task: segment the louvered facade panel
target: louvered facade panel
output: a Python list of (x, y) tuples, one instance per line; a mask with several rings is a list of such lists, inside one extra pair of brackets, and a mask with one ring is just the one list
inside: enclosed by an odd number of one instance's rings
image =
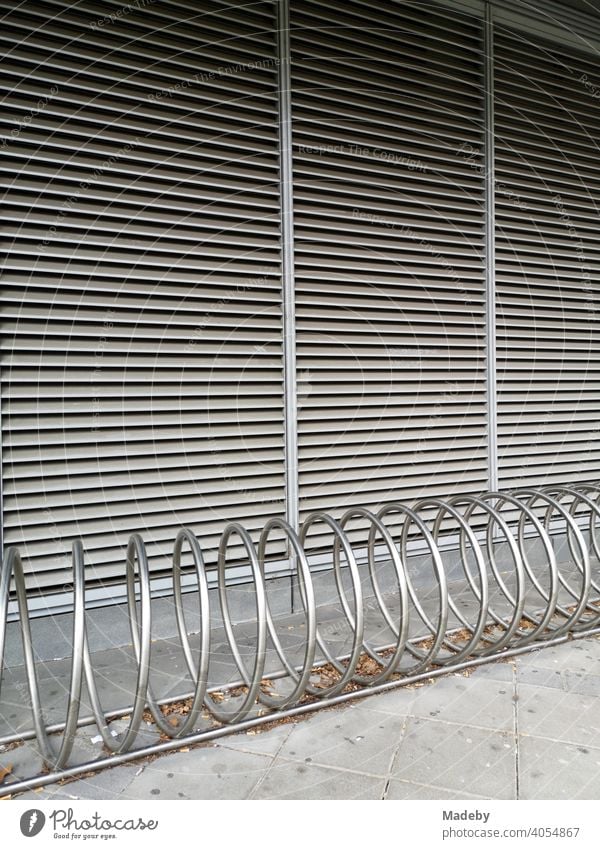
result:
[(597, 479), (600, 473), (600, 362), (599, 358), (600, 264), (600, 165), (600, 105), (592, 90), (598, 67), (591, 57), (506, 28), (497, 27), (495, 48), (496, 136), (496, 245), (498, 376), (499, 472), (501, 487)]
[(541, 37), (554, 42), (554, 49), (562, 53), (572, 47), (590, 54), (597, 54), (600, 47), (600, 5), (597, 0), (543, 0), (543, 3), (533, 3), (529, 0), (489, 0), (492, 8), (493, 19), (495, 28), (509, 27), (523, 36)]
[(384, 2), (376, 5), (354, 1), (338, 6), (312, 0), (300, 0), (291, 4), (292, 90), (300, 487), (301, 513), (324, 508), (338, 517), (345, 507), (355, 504), (371, 507), (394, 500), (485, 489), (487, 480), (484, 265), (483, 82), (481, 21), (434, 4)]
[[(269, 516), (295, 516), (298, 493), (301, 520), (315, 509), (339, 518), (346, 508), (485, 490), (498, 476), (500, 488), (599, 478), (600, 466), (599, 339), (600, 80), (597, 73), (600, 21), (584, 0), (548, 0), (538, 16), (526, 0), (381, 0), (289, 0), (291, 64), (285, 28), (288, 0), (241, 5), (213, 0), (105, 0), (10, 2), (3, 7), (0, 133), (2, 160), (2, 495), (4, 543), (22, 550), (31, 591), (57, 600), (69, 579), (69, 550), (74, 538), (84, 540), (89, 585), (108, 598), (123, 578), (125, 545), (132, 531), (142, 532), (155, 577), (169, 570), (173, 540), (182, 524), (196, 531), (211, 568), (220, 532), (237, 519), (255, 536)], [(230, 552), (241, 580), (247, 559), (234, 539)], [(314, 550), (330, 558), (322, 527), (311, 538)]]
[(170, 567), (170, 552), (179, 526), (188, 525), (198, 534), (209, 563), (214, 561), (214, 545), (227, 520), (239, 519), (253, 531), (269, 516), (282, 514), (284, 493), (278, 108), (275, 9), (268, 1), (245, 6), (208, 0), (133, 4), (125, 10), (120, 2), (40, 2), (5, 6), (0, 41), (5, 57), (2, 74), (4, 272), (2, 317), (4, 513), (5, 543), (21, 547), (32, 589), (58, 590), (65, 584), (71, 540), (81, 536), (86, 549), (90, 583), (123, 578), (125, 542), (134, 530), (143, 533), (154, 574)]

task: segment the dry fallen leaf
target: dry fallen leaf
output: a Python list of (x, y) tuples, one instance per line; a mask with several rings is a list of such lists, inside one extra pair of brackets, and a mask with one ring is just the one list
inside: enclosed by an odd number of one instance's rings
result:
[(13, 768), (13, 764), (9, 764), (5, 767), (0, 764), (0, 785), (12, 772)]
[(213, 701), (219, 703), (225, 700), (225, 698), (224, 694), (218, 691), (213, 692), (209, 693), (209, 695)]

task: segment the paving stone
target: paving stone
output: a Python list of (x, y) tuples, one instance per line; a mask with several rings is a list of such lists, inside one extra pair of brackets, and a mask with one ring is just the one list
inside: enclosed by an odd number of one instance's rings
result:
[(517, 679), (518, 683), (529, 684), (561, 691), (566, 689), (565, 681), (563, 675), (565, 674), (561, 668), (550, 668), (542, 666), (518, 665), (517, 670)]
[[(56, 789), (56, 785), (50, 785), (50, 786), (34, 790), (30, 790), (15, 796), (15, 799), (22, 800), (34, 800), (32, 801), (59, 799), (68, 799), (72, 798), (63, 792), (62, 788)], [(8, 790), (3, 791), (8, 793)]]
[(588, 746), (560, 743), (534, 737), (523, 736), (520, 740), (519, 748), (520, 752), (520, 799), (589, 799), (598, 800), (600, 796), (600, 748), (592, 748)]
[(275, 755), (279, 750), (291, 732), (294, 725), (290, 723), (274, 727), (268, 730), (261, 731), (260, 728), (254, 729), (254, 734), (246, 732), (234, 734), (221, 738), (217, 741), (218, 745), (227, 749), (236, 749), (264, 754)]
[(396, 779), (391, 779), (389, 783), (388, 791), (386, 795), (386, 800), (460, 800), (483, 799), (483, 797), (443, 788), (436, 788)]
[(122, 799), (123, 793), (141, 768), (139, 765), (124, 765), (119, 767), (104, 770), (92, 776), (62, 784), (52, 785), (51, 798), (103, 800)]
[(272, 761), (270, 757), (253, 753), (242, 752), (217, 746), (207, 746), (164, 756), (146, 765), (143, 772), (132, 781), (120, 798), (142, 799), (246, 799), (257, 783), (265, 774)]
[(427, 718), (431, 718), (492, 729), (512, 729), (514, 721), (514, 694), (512, 682), (480, 680), (474, 671), (468, 678), (459, 673), (436, 679), (431, 685), (426, 685), (417, 691), (411, 709), (414, 715)]
[(519, 732), (534, 736), (549, 738), (559, 741), (585, 745), (600, 746), (600, 714), (598, 710), (598, 701), (596, 697), (564, 692), (524, 684), (519, 686), (518, 719)]
[(577, 693), (583, 695), (600, 696), (600, 675), (587, 674), (567, 669), (562, 674), (564, 688), (569, 692)]
[[(160, 731), (156, 725), (142, 721), (134, 743), (134, 748), (140, 748), (158, 743), (160, 738)], [(125, 735), (129, 726), (129, 719), (120, 719), (118, 720), (113, 720), (110, 724), (111, 731), (115, 731), (120, 735)], [(93, 725), (93, 738), (98, 736)]]
[(360, 704), (369, 709), (399, 716), (406, 716), (410, 714), (415, 695), (415, 689), (403, 686), (400, 686), (385, 692), (368, 696)]
[(519, 657), (519, 665), (523, 667), (527, 666), (540, 668), (564, 670), (568, 669), (587, 674), (600, 674), (600, 642), (596, 637), (568, 642), (555, 646), (548, 646)]
[[(7, 767), (12, 764), (11, 778), (25, 779), (40, 775), (42, 768), (42, 760), (40, 756), (37, 752), (33, 743), (28, 741), (23, 745), (0, 754), (0, 765)], [(10, 783), (9, 780), (2, 789)]]
[(512, 662), (498, 660), (494, 660), (487, 663), (471, 668), (470, 673), (473, 676), (479, 681), (500, 681), (508, 683), (512, 683), (514, 679), (514, 666)]
[(494, 799), (515, 799), (515, 745), (512, 733), (499, 731), (493, 732), (467, 726), (450, 725), (443, 722), (415, 718), (410, 720), (392, 769), (392, 777), (435, 786)]
[[(22, 731), (33, 728), (33, 716), (31, 708), (31, 701), (28, 686), (21, 684), (2, 685), (2, 705), (0, 719), (0, 734), (4, 735)], [(64, 679), (57, 680), (46, 678), (39, 681), (39, 689), (44, 721), (47, 726), (64, 720), (67, 701), (67, 693), (64, 687), (69, 683)], [(82, 709), (82, 713), (90, 711), (87, 707)]]
[(385, 779), (308, 764), (285, 762), (278, 760), (252, 795), (252, 799), (316, 799), (321, 800), (382, 799), (386, 784)]
[[(12, 763), (12, 776), (21, 779), (26, 779), (38, 776), (42, 773), (42, 759), (38, 752), (34, 741), (30, 740), (22, 745), (4, 752), (0, 751), (0, 764)], [(70, 765), (82, 763), (102, 757), (102, 743), (92, 744), (90, 736), (90, 727), (78, 729), (69, 760)], [(63, 738), (59, 735), (50, 735), (50, 742), (54, 751), (58, 752)], [(94, 726), (93, 734), (97, 733)]]
[(315, 764), (340, 767), (378, 775), (386, 775), (396, 748), (402, 737), (405, 718), (367, 709), (360, 706), (350, 706), (345, 708), (318, 713), (308, 721), (295, 725), (280, 751), (279, 757)]
[[(76, 798), (95, 799), (114, 799), (119, 798), (123, 790), (129, 783), (141, 767), (135, 764), (103, 770), (92, 776), (62, 783), (55, 783), (40, 789), (28, 791), (17, 798), (55, 798), (72, 799)], [(41, 759), (29, 745), (9, 753), (14, 762), (13, 776), (23, 779), (29, 778), (39, 775), (41, 770)], [(84, 761), (82, 749), (78, 747), (75, 751), (74, 763), (80, 763)], [(100, 750), (97, 746), (93, 753), (96, 757), (100, 755)], [(9, 790), (11, 784), (7, 784), (5, 789)]]

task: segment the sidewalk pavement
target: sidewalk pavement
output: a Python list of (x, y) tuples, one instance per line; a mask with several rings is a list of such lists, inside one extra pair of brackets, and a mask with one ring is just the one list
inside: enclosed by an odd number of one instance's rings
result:
[(266, 730), (234, 734), (212, 742), (139, 762), (98, 772), (92, 776), (22, 794), (19, 799), (388, 799), (599, 799), (600, 787), (600, 637), (590, 637), (434, 679), (431, 683), (393, 690), (381, 695), (371, 695), (348, 705), (318, 711), (310, 716)]

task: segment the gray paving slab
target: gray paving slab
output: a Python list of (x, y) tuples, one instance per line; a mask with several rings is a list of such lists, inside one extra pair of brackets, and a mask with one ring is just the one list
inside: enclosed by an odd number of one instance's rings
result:
[(52, 785), (42, 792), (29, 791), (18, 798), (27, 799), (46, 798), (68, 800), (80, 799), (97, 800), (114, 800), (122, 798), (124, 792), (130, 783), (143, 768), (138, 765), (131, 766), (125, 765), (116, 769), (111, 769), (99, 772), (94, 776), (59, 784)]
[(257, 787), (250, 798), (257, 799), (291, 799), (346, 800), (355, 799), (366, 800), (382, 798), (386, 787), (386, 778), (379, 778), (358, 773), (333, 769), (315, 765), (289, 762), (276, 762), (264, 779)]
[(514, 681), (514, 673), (515, 661), (510, 658), (505, 660), (499, 660), (474, 667), (469, 668), (469, 675), (474, 675), (478, 681), (500, 681), (509, 683)]
[(551, 689), (562, 691), (566, 690), (566, 684), (564, 679), (565, 671), (561, 668), (550, 668), (542, 666), (535, 666), (519, 664), (517, 671), (517, 679), (519, 683), (525, 684), (529, 684)]
[(453, 791), (478, 795), (492, 799), (511, 799), (516, 797), (516, 756), (514, 735), (507, 731), (489, 731), (462, 725), (451, 725), (444, 722), (416, 718), (410, 719), (392, 769), (392, 777), (418, 783), (437, 786)]
[(5, 752), (0, 752), (0, 764), (6, 768), (11, 767), (11, 778), (25, 779), (31, 777), (40, 773), (42, 765), (41, 758), (32, 742), (28, 741), (22, 745)]
[(576, 744), (596, 746), (600, 746), (600, 714), (597, 697), (559, 691), (525, 684), (521, 684), (519, 688), (518, 717), (518, 727), (520, 733)]
[(245, 799), (260, 779), (265, 775), (273, 759), (266, 755), (239, 751), (218, 746), (209, 745), (184, 752), (179, 752), (162, 757), (146, 765), (142, 773), (134, 778), (120, 797), (134, 799)]
[(563, 683), (564, 689), (569, 692), (598, 697), (600, 694), (600, 675), (589, 674), (567, 669), (562, 674)]
[(523, 799), (589, 799), (598, 800), (600, 796), (600, 749), (587, 746), (555, 742), (540, 738), (523, 736), (520, 741), (520, 764), (519, 797)]
[(447, 676), (434, 679), (433, 683), (416, 691), (411, 710), (416, 716), (441, 720), (491, 729), (512, 729), (514, 720), (514, 691), (511, 681), (480, 680), (475, 671), (466, 676), (461, 673), (451, 673)]
[(380, 776), (387, 775), (396, 749), (401, 740), (406, 721), (404, 717), (371, 710), (362, 706), (350, 706), (344, 708), (321, 712), (312, 717), (310, 721), (297, 724), (286, 739), (279, 753), (279, 758), (287, 758), (311, 764), (340, 767)]
[[(148, 745), (159, 743), (160, 732), (156, 725), (150, 722), (142, 721), (134, 744), (137, 749)], [(125, 734), (129, 727), (130, 717), (113, 720), (110, 724), (111, 731), (115, 731), (121, 736)], [(95, 726), (88, 726), (88, 739), (97, 739), (98, 734)]]
[[(46, 800), (59, 799), (63, 800), (71, 797), (63, 794), (63, 789), (54, 785), (49, 785), (49, 786), (35, 790), (28, 791), (17, 796), (18, 800)], [(8, 793), (8, 789), (3, 788), (3, 792)]]
[[(33, 718), (29, 688), (24, 682), (12, 682), (2, 689), (2, 712), (0, 716), (0, 734), (7, 734), (31, 728), (33, 724)], [(39, 691), (42, 708), (42, 713), (46, 725), (61, 721), (65, 716), (68, 691), (68, 679), (60, 678), (44, 678), (39, 683)]]
[(400, 686), (385, 692), (369, 696), (362, 702), (364, 706), (371, 710), (380, 711), (394, 715), (405, 716), (410, 714), (415, 695), (416, 688), (413, 686)]
[(266, 730), (262, 731), (260, 727), (247, 732), (233, 734), (219, 739), (218, 745), (226, 749), (236, 749), (242, 751), (272, 755), (276, 755), (292, 730), (294, 724), (288, 723)]
[(571, 641), (555, 646), (548, 646), (519, 656), (519, 667), (528, 667), (564, 670), (568, 669), (587, 674), (600, 674), (600, 640), (596, 637), (591, 637), (586, 639)]
[(485, 797), (465, 793), (455, 790), (449, 790), (445, 788), (440, 788), (397, 779), (390, 779), (385, 798), (388, 800), (443, 800), (447, 799), (456, 800), (473, 800), (482, 799)]
[[(0, 750), (0, 764), (11, 764), (11, 778), (25, 779), (40, 775), (43, 771), (43, 764), (42, 757), (38, 752), (34, 740), (29, 740), (19, 746), (5, 751)], [(101, 740), (92, 741), (97, 732), (95, 726), (78, 729), (70, 757), (70, 764), (78, 764), (97, 759), (102, 756), (103, 745)], [(54, 735), (49, 739), (55, 752), (58, 752), (63, 738), (58, 735)], [(143, 740), (156, 740), (157, 736), (154, 732), (151, 737), (145, 734), (140, 736), (138, 745), (141, 745)]]

